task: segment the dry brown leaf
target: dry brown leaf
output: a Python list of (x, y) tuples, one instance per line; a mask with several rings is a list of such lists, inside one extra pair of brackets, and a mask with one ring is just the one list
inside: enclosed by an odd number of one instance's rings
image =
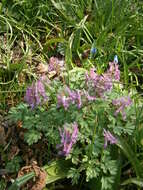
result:
[(33, 171), (32, 166), (25, 166), (23, 167), (22, 167), (20, 171), (18, 173), (18, 178), (21, 177), (26, 174)]
[(57, 74), (57, 72), (55, 71), (51, 71), (51, 73), (50, 71), (48, 75), (49, 79), (50, 79), (56, 76)]
[(20, 151), (18, 147), (19, 146), (13, 145), (15, 146), (11, 146), (10, 153), (9, 151), (8, 158), (9, 160), (13, 159), (19, 152)]
[(31, 190), (42, 190), (46, 185), (46, 172), (37, 166), (33, 166), (34, 172), (35, 170), (36, 177), (36, 181)]
[(32, 171), (34, 171), (36, 176), (35, 179), (36, 180), (32, 182), (32, 185), (31, 182), (29, 182), (28, 187), (32, 190), (42, 190), (46, 185), (46, 175), (47, 175), (45, 171), (39, 167), (38, 167), (36, 162), (34, 160), (33, 162), (30, 166), (26, 166), (21, 169), (18, 173), (18, 177), (24, 176), (23, 175), (28, 173)]
[(26, 77), (25, 73), (21, 72), (20, 72), (18, 76), (18, 81), (19, 85), (24, 85), (26, 81)]
[(43, 74), (48, 72), (48, 65), (46, 65), (42, 63), (40, 63), (37, 68), (39, 74)]
[(18, 128), (22, 128), (22, 121), (18, 120), (17, 125)]

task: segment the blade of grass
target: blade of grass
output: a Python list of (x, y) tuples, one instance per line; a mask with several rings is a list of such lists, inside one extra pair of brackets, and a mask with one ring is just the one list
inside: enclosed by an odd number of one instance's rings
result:
[(136, 155), (132, 150), (132, 149), (128, 143), (122, 138), (120, 137), (118, 140), (118, 144), (117, 144), (121, 149), (124, 153), (125, 155), (131, 163), (135, 171), (137, 177), (139, 177), (139, 178), (143, 176), (143, 172), (142, 174), (143, 169), (142, 164), (141, 166), (140, 162), (136, 156)]

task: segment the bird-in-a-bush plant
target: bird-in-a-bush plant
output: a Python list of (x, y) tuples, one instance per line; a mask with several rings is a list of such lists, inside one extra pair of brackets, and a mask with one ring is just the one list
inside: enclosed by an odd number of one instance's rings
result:
[[(133, 176), (142, 177), (141, 166), (135, 155), (132, 158), (133, 150), (131, 147), (135, 139), (137, 109), (141, 109), (142, 104), (137, 104), (134, 100), (135, 92), (134, 90), (126, 91), (120, 81), (120, 72), (117, 57), (115, 57), (114, 61), (109, 63), (109, 67), (104, 73), (98, 74), (93, 67), (88, 71), (81, 68), (75, 68), (67, 73), (68, 75), (65, 74), (50, 81), (45, 76), (34, 82), (27, 89), (25, 97), (25, 102), (11, 109), (9, 113), (9, 117), (16, 122), (20, 120), (25, 131), (25, 140), (29, 146), (43, 139), (48, 142), (50, 149), (44, 151), (51, 151), (56, 156), (52, 159), (61, 159), (70, 160), (72, 164), (68, 171), (67, 178), (71, 178), (73, 184), (79, 184), (81, 187), (81, 180), (83, 184), (94, 184), (94, 187), (102, 190), (107, 189), (118, 189), (118, 185), (121, 183), (122, 153), (123, 151), (133, 166)], [(90, 190), (90, 185), (88, 187)]]

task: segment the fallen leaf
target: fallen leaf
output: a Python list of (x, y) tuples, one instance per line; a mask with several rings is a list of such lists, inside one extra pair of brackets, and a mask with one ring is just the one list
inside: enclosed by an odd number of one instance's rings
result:
[(42, 63), (40, 63), (37, 68), (39, 74), (43, 74), (48, 72), (48, 65), (46, 65)]
[(31, 183), (30, 181), (29, 184), (27, 184), (28, 188), (32, 190), (42, 190), (46, 185), (46, 171), (45, 171), (38, 166), (37, 163), (38, 162), (33, 161), (33, 162), (30, 166), (26, 166), (21, 169), (18, 173), (18, 177), (20, 177), (32, 171), (34, 171), (36, 176), (34, 181)]

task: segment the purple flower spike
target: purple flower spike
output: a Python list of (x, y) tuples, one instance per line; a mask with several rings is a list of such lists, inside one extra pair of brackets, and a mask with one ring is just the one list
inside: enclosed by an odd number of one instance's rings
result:
[(116, 106), (117, 108), (117, 110), (115, 112), (115, 116), (117, 116), (119, 112), (120, 113), (121, 113), (124, 120), (126, 119), (126, 114), (124, 110), (124, 109), (132, 104), (132, 101), (130, 97), (129, 96), (127, 97), (122, 97), (118, 99), (112, 101), (112, 104)]
[(109, 65), (110, 67), (108, 71), (106, 72), (110, 75), (113, 76), (116, 81), (119, 81), (120, 79), (120, 74), (119, 65), (115, 62), (110, 62)]
[(108, 131), (106, 131), (105, 128), (103, 133), (104, 139), (104, 148), (106, 148), (108, 144), (108, 142), (111, 144), (116, 144), (117, 143), (117, 139)]
[(60, 149), (58, 153), (61, 155), (65, 156), (69, 156), (68, 155), (71, 151), (73, 144), (75, 144), (77, 140), (78, 134), (78, 126), (76, 122), (75, 121), (72, 125), (72, 132), (66, 127), (64, 127), (64, 131), (62, 133), (61, 129), (59, 129), (61, 138), (61, 144), (59, 144), (56, 146), (58, 150), (59, 149)]
[(27, 103), (29, 104), (32, 109), (37, 106), (42, 104), (42, 103), (46, 102), (48, 98), (45, 91), (45, 87), (42, 80), (38, 80), (38, 81), (34, 83), (33, 82), (31, 86), (27, 88), (26, 93), (24, 99), (26, 102)]
[(118, 64), (115, 64), (115, 71), (114, 76), (115, 80), (119, 81), (120, 79), (120, 72)]
[(65, 95), (58, 94), (57, 98), (58, 102), (58, 106), (62, 106), (61, 105), (65, 108), (66, 111), (67, 109), (68, 108), (70, 104), (77, 104), (77, 107), (80, 109), (82, 105), (82, 101), (81, 97), (82, 93), (80, 90), (71, 90), (70, 88), (66, 87), (64, 90), (63, 94)]
[(72, 126), (73, 126), (73, 131), (71, 139), (72, 139), (73, 144), (75, 144), (77, 140), (78, 132), (78, 126), (76, 122), (74, 122)]
[(25, 102), (26, 102), (30, 105), (33, 110), (35, 102), (34, 96), (33, 83), (32, 86), (27, 88), (26, 93), (24, 98)]
[(65, 91), (67, 92), (72, 103), (73, 104), (75, 104), (77, 98), (77, 94), (76, 91), (69, 90), (71, 89), (68, 87), (66, 87)]

